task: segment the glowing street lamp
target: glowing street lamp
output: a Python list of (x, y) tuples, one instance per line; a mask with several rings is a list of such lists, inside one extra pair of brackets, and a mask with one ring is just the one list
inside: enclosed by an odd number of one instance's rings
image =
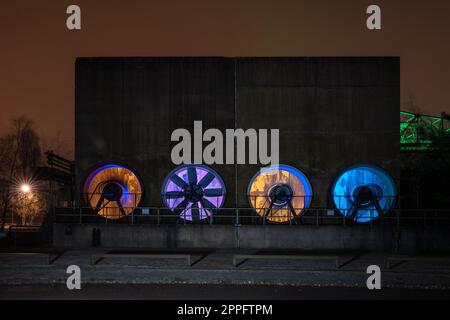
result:
[(31, 188), (29, 184), (22, 184), (20, 187), (21, 192), (26, 193), (27, 193), (31, 192)]

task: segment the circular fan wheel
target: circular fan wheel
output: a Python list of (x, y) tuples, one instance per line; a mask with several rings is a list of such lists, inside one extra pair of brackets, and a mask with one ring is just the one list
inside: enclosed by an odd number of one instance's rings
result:
[(99, 167), (92, 171), (85, 180), (83, 187), (83, 195), (86, 202), (97, 214), (107, 219), (115, 220), (131, 214), (135, 208), (139, 206), (142, 196), (142, 185), (136, 174), (129, 169), (123, 166), (115, 164), (108, 164)]
[(353, 217), (354, 221), (362, 223), (368, 222), (381, 216), (388, 213), (395, 205), (398, 193), (396, 184), (390, 175), (385, 171), (378, 167), (370, 165), (357, 165), (344, 170), (336, 179), (332, 187), (332, 196), (334, 204), (341, 214), (348, 217)]
[(209, 167), (202, 165), (191, 164), (189, 165), (183, 165), (176, 168), (169, 173), (163, 183), (161, 194), (163, 201), (168, 208), (182, 219), (190, 221), (196, 221), (206, 219), (214, 214), (215, 209), (222, 207), (225, 199), (226, 191), (225, 185), (222, 179), (218, 173)]
[(305, 208), (310, 206), (312, 198), (312, 188), (306, 176), (300, 171), (292, 167), (285, 165), (280, 165), (263, 168), (252, 178), (248, 186), (247, 195), (250, 203), (258, 215), (265, 216), (268, 221), (281, 223), (289, 221), (302, 213)]

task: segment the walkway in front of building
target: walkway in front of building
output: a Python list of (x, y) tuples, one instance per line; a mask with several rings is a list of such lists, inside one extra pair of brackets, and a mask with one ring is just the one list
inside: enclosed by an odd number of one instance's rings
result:
[[(390, 269), (385, 265), (386, 259), (391, 254), (383, 253), (325, 253), (329, 256), (339, 255), (339, 262), (342, 266), (337, 270), (335, 260), (329, 259), (292, 260), (283, 258), (277, 259), (237, 259), (238, 267), (233, 265), (233, 254), (252, 254), (256, 252), (246, 251), (219, 250), (208, 252), (193, 252), (191, 259), (193, 265), (189, 266), (185, 258), (173, 259), (158, 258), (152, 259), (127, 257), (119, 258), (105, 258), (93, 265), (94, 255), (109, 252), (122, 254), (131, 252), (122, 250), (104, 249), (71, 249), (63, 252), (58, 258), (57, 253), (50, 255), (50, 260), (57, 259), (48, 264), (48, 255), (10, 255), (0, 253), (0, 285), (65, 284), (68, 276), (67, 271), (68, 266), (75, 265), (80, 266), (82, 283), (88, 284), (203, 284), (226, 285), (230, 284), (299, 286), (306, 287), (355, 287), (366, 288), (368, 266), (375, 265), (380, 267), (382, 287), (390, 288), (450, 289), (450, 259), (439, 259), (439, 255), (430, 260), (405, 261), (392, 261)], [(32, 250), (16, 249), (15, 252), (29, 252)], [(144, 254), (150, 251), (139, 251), (132, 254)], [(50, 252), (45, 249), (34, 252)], [(309, 255), (313, 253), (301, 253)], [(322, 256), (324, 252), (317, 255)]]

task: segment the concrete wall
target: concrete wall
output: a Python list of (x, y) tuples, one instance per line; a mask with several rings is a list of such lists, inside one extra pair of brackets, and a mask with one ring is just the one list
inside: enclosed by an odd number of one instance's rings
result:
[[(76, 179), (78, 187), (93, 167), (105, 162), (119, 162), (134, 169), (142, 178), (145, 188), (143, 205), (162, 206), (160, 187), (167, 173), (174, 167), (170, 159), (170, 151), (174, 144), (170, 140), (171, 132), (178, 127), (192, 130), (194, 120), (203, 120), (204, 129), (212, 127), (222, 129), (238, 127), (243, 128), (280, 128), (280, 162), (302, 169), (310, 178), (314, 191), (313, 206), (331, 206), (329, 194), (333, 180), (341, 170), (358, 163), (369, 163), (381, 166), (398, 179), (400, 79), (398, 58), (221, 58), (200, 57), (195, 58), (78, 58), (76, 62)], [(258, 170), (258, 166), (237, 166), (215, 165), (215, 169), (222, 175), (228, 190), (225, 206), (249, 206), (245, 194), (250, 179)]]
[[(332, 200), (329, 196), (332, 183), (341, 171), (355, 164), (369, 163), (383, 167), (397, 179), (399, 178), (399, 108), (400, 104), (399, 83), (399, 58), (336, 58), (241, 58), (237, 60), (237, 117), (238, 127), (249, 128), (280, 128), (280, 163), (291, 165), (300, 169), (309, 177), (314, 191), (313, 206), (320, 207), (333, 207)], [(258, 168), (254, 166), (238, 166), (238, 192), (240, 203), (244, 203), (247, 184)]]
[[(76, 139), (75, 143), (76, 163), (76, 182), (80, 189), (84, 179), (93, 167), (105, 162), (115, 162), (132, 168), (141, 178), (145, 187), (143, 205), (162, 206), (160, 191), (163, 180), (173, 167), (170, 156), (172, 147), (176, 144), (170, 141), (171, 133), (178, 128), (187, 128), (192, 134), (194, 120), (202, 120), (205, 128), (212, 127), (222, 130), (234, 127), (234, 63), (233, 59), (217, 58), (78, 58), (76, 62)], [(213, 166), (221, 175), (230, 191), (234, 189), (234, 166)]]
[[(401, 231), (389, 226), (365, 226), (359, 225), (346, 227), (333, 225), (318, 226), (299, 226), (277, 225), (260, 226), (244, 225), (239, 227), (228, 225), (158, 225), (80, 224), (70, 225), (71, 233), (66, 235), (67, 224), (55, 224), (54, 233), (54, 242), (57, 247), (88, 247), (92, 245), (92, 228), (99, 228), (101, 233), (101, 246), (106, 247), (133, 248), (235, 248), (258, 249), (290, 249), (313, 250), (356, 250), (395, 251), (397, 246), (400, 252), (410, 252), (428, 250), (450, 250), (450, 240), (447, 235), (449, 229), (414, 227), (402, 227)], [(396, 233), (400, 236), (397, 245), (396, 238)]]

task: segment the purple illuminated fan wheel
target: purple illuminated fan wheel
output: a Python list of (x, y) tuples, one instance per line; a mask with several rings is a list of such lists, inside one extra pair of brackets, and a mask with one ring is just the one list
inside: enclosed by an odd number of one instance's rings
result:
[(183, 219), (190, 221), (196, 221), (205, 219), (214, 214), (216, 209), (221, 207), (224, 203), (226, 191), (225, 184), (217, 172), (207, 166), (190, 164), (191, 165), (183, 165), (176, 168), (170, 172), (164, 181), (162, 188), (162, 197), (163, 201), (168, 208)]

